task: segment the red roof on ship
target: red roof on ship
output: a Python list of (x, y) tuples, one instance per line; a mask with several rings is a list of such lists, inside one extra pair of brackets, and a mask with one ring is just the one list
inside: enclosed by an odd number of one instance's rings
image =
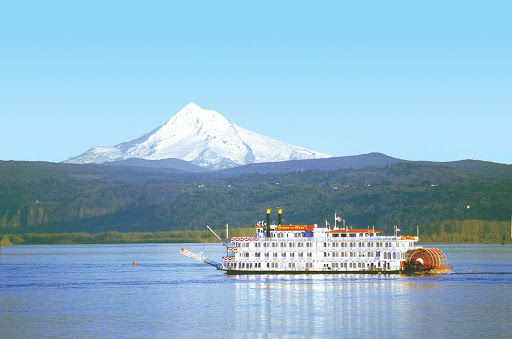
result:
[[(271, 231), (312, 231), (315, 227), (314, 225), (278, 225)], [(255, 225), (255, 228), (265, 228), (266, 226), (259, 225)]]

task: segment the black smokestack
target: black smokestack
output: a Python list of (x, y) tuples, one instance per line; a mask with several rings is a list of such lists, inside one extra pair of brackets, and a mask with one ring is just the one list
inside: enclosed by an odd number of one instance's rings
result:
[(270, 238), (270, 231), (271, 233), (270, 224), (270, 215), (271, 209), (267, 209), (267, 217), (266, 230), (266, 234), (267, 238)]

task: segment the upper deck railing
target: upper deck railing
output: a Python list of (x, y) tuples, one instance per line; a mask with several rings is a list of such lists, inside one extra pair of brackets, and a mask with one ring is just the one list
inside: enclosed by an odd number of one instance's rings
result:
[(321, 236), (305, 237), (274, 237), (268, 238), (264, 236), (258, 237), (232, 237), (230, 242), (248, 242), (252, 241), (265, 242), (321, 242), (325, 241), (344, 242), (355, 242), (378, 241), (412, 241), (416, 242), (419, 240), (418, 237), (410, 236), (374, 236), (352, 237), (325, 237)]

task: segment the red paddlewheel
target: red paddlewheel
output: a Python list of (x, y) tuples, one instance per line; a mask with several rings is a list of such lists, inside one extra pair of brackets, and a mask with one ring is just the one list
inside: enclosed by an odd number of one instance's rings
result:
[(417, 270), (421, 270), (442, 269), (449, 268), (446, 257), (442, 251), (436, 248), (418, 248), (411, 251), (408, 256), (404, 264), (404, 269)]

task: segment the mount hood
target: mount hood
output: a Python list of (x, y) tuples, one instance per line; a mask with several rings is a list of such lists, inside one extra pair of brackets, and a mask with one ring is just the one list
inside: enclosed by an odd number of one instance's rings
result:
[(220, 114), (212, 110), (206, 110), (193, 103), (189, 103), (175, 115), (165, 124), (146, 134), (134, 140), (122, 143), (112, 147), (106, 146), (94, 147), (82, 154), (67, 160), (66, 163), (102, 163), (132, 159), (158, 160), (174, 158), (184, 160), (211, 170), (229, 168), (252, 163), (277, 162), (292, 160), (327, 158), (331, 156), (263, 136), (230, 123)]

